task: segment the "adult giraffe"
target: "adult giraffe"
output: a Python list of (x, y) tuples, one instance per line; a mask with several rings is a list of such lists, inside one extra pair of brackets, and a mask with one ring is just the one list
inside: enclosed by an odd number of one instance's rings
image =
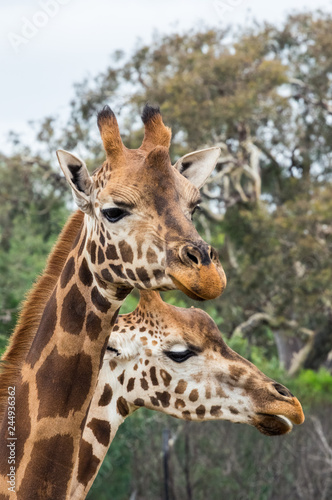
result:
[[(91, 178), (83, 161), (68, 152), (58, 151), (60, 165), (72, 189), (75, 201), (84, 214), (81, 225), (79, 214), (70, 221), (50, 260), (53, 269), (50, 284), (44, 276), (22, 311), (21, 320), (4, 359), (5, 363), (0, 382), (0, 398), (3, 417), (0, 435), (1, 448), (0, 461), (1, 488), (0, 499), (63, 499), (67, 497), (74, 463), (77, 459), (82, 432), (110, 332), (122, 302), (133, 287), (167, 289), (178, 287), (192, 297), (203, 300), (219, 296), (225, 285), (225, 276), (215, 252), (198, 235), (191, 222), (191, 215), (200, 200), (198, 190), (215, 165), (220, 151), (216, 148), (189, 154), (172, 166), (169, 157), (170, 131), (163, 123), (159, 110), (146, 105), (142, 117), (145, 127), (145, 137), (139, 150), (129, 150), (123, 146), (114, 113), (107, 106), (98, 116), (98, 124), (107, 158), (101, 168)], [(8, 438), (7, 409), (7, 386), (16, 386), (16, 422), (15, 491), (9, 496), (6, 475), (9, 471), (5, 444)], [(77, 238), (68, 254), (68, 240), (73, 230)], [(45, 306), (42, 293), (50, 295)]]
[(301, 424), (305, 418), (300, 403), (287, 388), (267, 377), (251, 363), (230, 349), (223, 340), (216, 325), (206, 313), (198, 309), (185, 309), (172, 306), (162, 301), (157, 291), (143, 291), (135, 312), (119, 317), (109, 341), (93, 398), (90, 407), (72, 483), (71, 500), (83, 500), (87, 494), (118, 428), (129, 415), (142, 406), (186, 420), (225, 420), (253, 425), (261, 432), (267, 435), (280, 435), (291, 431), (292, 423)]

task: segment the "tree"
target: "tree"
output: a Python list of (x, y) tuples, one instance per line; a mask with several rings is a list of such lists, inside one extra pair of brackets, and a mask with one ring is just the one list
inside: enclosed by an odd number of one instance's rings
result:
[[(67, 205), (69, 198), (65, 183), (58, 170), (53, 169), (51, 165), (42, 158), (31, 153), (28, 148), (17, 146), (19, 150), (11, 156), (0, 155), (0, 196), (1, 200), (0, 227), (0, 334), (9, 336), (16, 322), (19, 305), (27, 291), (43, 268), (45, 260), (69, 212)], [(4, 342), (6, 338), (1, 337)]]

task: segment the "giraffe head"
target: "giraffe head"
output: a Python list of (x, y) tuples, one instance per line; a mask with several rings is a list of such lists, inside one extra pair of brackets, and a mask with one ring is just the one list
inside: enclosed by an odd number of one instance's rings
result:
[(178, 288), (194, 299), (202, 300), (215, 298), (221, 294), (226, 284), (226, 278), (215, 251), (200, 238), (192, 222), (192, 215), (200, 201), (199, 190), (215, 166), (220, 153), (219, 148), (212, 148), (188, 154), (172, 165), (169, 154), (171, 132), (163, 123), (159, 109), (146, 105), (142, 117), (145, 128), (145, 134), (141, 147), (136, 150), (129, 150), (123, 145), (115, 115), (107, 106), (98, 114), (98, 124), (106, 155), (106, 162), (91, 177), (83, 160), (61, 149), (57, 153), (60, 165), (71, 187), (77, 205), (86, 215), (86, 242), (94, 274), (105, 289), (112, 282), (128, 289), (135, 287), (142, 289), (169, 289)]
[(299, 402), (287, 388), (264, 375), (259, 369), (229, 348), (223, 340), (215, 323), (206, 313), (198, 309), (185, 309), (172, 306), (163, 302), (157, 292), (143, 292), (137, 309), (131, 314), (120, 316), (110, 338), (104, 360), (102, 375), (104, 383), (112, 387), (113, 393), (113, 412), (125, 416), (141, 406), (166, 413), (178, 418), (189, 420), (227, 420), (238, 423), (246, 423), (254, 426), (261, 432), (270, 436), (288, 433), (294, 424), (301, 424), (304, 419), (302, 408)]

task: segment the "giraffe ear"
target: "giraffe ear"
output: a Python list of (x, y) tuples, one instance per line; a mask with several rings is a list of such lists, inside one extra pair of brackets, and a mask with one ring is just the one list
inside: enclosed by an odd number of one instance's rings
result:
[(206, 149), (197, 151), (187, 154), (181, 158), (175, 163), (174, 167), (195, 186), (200, 189), (204, 184), (216, 165), (221, 152), (220, 148), (216, 147)]
[(78, 207), (84, 212), (89, 214), (92, 213), (91, 190), (92, 192), (93, 181), (84, 162), (73, 154), (63, 150), (58, 150), (56, 153), (61, 168), (65, 176), (67, 181), (71, 187), (74, 199)]

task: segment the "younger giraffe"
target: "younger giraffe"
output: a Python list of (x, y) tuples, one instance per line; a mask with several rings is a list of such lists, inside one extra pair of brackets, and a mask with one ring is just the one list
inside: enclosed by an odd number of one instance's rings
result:
[(142, 111), (146, 134), (139, 150), (128, 150), (122, 143), (115, 116), (108, 107), (98, 115), (98, 123), (107, 157), (102, 167), (91, 178), (83, 161), (68, 152), (58, 151), (59, 161), (78, 206), (85, 215), (72, 218), (65, 230), (67, 235), (74, 230), (76, 238), (72, 247), (68, 249), (69, 236), (62, 248), (62, 238), (50, 260), (56, 263), (50, 284), (43, 278), (29, 299), (4, 360), (3, 371), (0, 377), (0, 414), (7, 415), (8, 385), (16, 388), (16, 440), (15, 486), (9, 497), (7, 480), (8, 468), (7, 454), (8, 432), (7, 418), (3, 418), (0, 434), (0, 499), (67, 499), (87, 413), (96, 386), (99, 370), (110, 333), (122, 302), (133, 287), (166, 289), (179, 288), (192, 297), (203, 300), (219, 296), (225, 285), (225, 276), (215, 252), (198, 235), (191, 221), (191, 215), (200, 199), (198, 190), (212, 170), (219, 155), (218, 148), (189, 154), (172, 166), (169, 159), (170, 130), (164, 126), (159, 110), (148, 106)]
[(88, 415), (74, 476), (71, 493), (71, 500), (82, 500), (87, 494), (118, 428), (125, 418), (142, 406), (169, 414), (177, 418), (188, 420), (225, 420), (253, 425), (261, 432), (269, 436), (284, 434), (291, 431), (292, 423), (302, 424), (304, 417), (300, 403), (285, 387), (266, 376), (252, 364), (230, 349), (224, 342), (216, 325), (206, 313), (198, 309), (185, 309), (172, 306), (162, 301), (158, 292), (142, 292), (139, 304), (134, 312), (119, 317), (109, 341)]

